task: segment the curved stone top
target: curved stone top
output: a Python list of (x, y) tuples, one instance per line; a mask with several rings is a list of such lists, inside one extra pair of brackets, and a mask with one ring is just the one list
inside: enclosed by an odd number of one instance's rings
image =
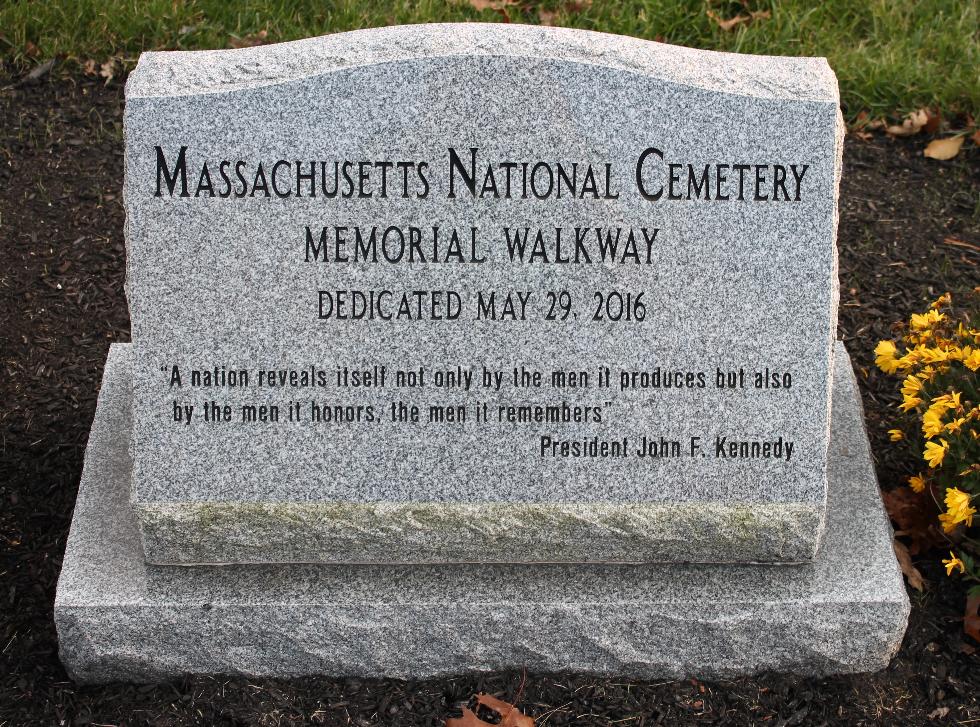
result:
[(143, 53), (126, 86), (126, 99), (197, 95), (256, 88), (364, 66), (452, 56), (516, 57), (577, 63), (623, 70), (711, 91), (768, 99), (787, 99), (839, 103), (837, 81), (825, 58), (759, 56), (700, 50), (609, 34), (575, 29), (504, 24), (460, 23), (395, 26), (354, 31), (259, 47), (224, 50), (155, 52)]

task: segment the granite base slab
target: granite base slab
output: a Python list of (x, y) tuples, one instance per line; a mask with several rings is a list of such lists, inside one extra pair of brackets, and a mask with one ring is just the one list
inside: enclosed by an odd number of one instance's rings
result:
[(183, 567), (146, 565), (130, 505), (131, 351), (116, 343), (109, 354), (55, 604), (61, 658), (73, 678), (80, 682), (153, 681), (188, 673), (224, 673), (281, 677), (316, 674), (412, 678), (524, 667), (533, 671), (570, 671), (667, 678), (693, 674), (708, 678), (777, 670), (812, 675), (871, 671), (884, 667), (901, 644), (910, 606), (891, 546), (891, 532), (880, 501), (853, 373), (835, 388), (829, 478), (828, 516), (822, 545), (814, 562), (801, 565), (430, 565), (407, 566), (283, 565)]

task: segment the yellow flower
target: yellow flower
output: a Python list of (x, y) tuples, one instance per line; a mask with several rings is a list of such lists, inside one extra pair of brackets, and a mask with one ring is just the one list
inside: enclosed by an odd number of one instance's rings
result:
[(915, 408), (922, 403), (921, 399), (915, 398), (905, 397), (903, 403), (899, 406), (902, 410), (907, 412)]
[(908, 483), (912, 490), (917, 493), (920, 493), (924, 491), (926, 484), (925, 479), (920, 475), (911, 476), (908, 481)]
[(972, 371), (976, 372), (980, 367), (980, 348), (973, 349), (969, 355), (965, 355), (962, 361), (964, 365)]
[(941, 466), (946, 453), (948, 449), (948, 443), (945, 439), (941, 439), (939, 444), (932, 441), (926, 443), (923, 455), (924, 458), (931, 468), (935, 468)]
[(945, 533), (952, 533), (957, 527), (958, 521), (949, 513), (940, 513), (938, 517), (940, 521), (942, 528)]
[(913, 397), (917, 395), (922, 389), (922, 382), (917, 376), (911, 375), (905, 378), (901, 391), (902, 394), (906, 396)]
[(924, 347), (919, 353), (919, 358), (926, 363), (939, 363), (948, 360), (948, 355), (946, 351), (938, 347), (932, 348)]
[(945, 502), (948, 510), (960, 510), (969, 505), (971, 497), (968, 493), (962, 491), (955, 487), (946, 489)]
[(942, 421), (942, 417), (945, 412), (945, 407), (933, 405), (924, 414), (922, 420), (922, 430), (925, 437), (930, 438), (936, 436), (944, 431), (944, 424)]
[(898, 368), (898, 363), (896, 359), (897, 348), (893, 341), (887, 340), (883, 340), (877, 345), (874, 351), (876, 355), (876, 365), (883, 371), (890, 374), (895, 372)]
[(973, 515), (976, 514), (976, 509), (970, 506), (971, 496), (967, 493), (962, 491), (957, 488), (948, 488), (946, 493), (945, 500), (948, 513), (954, 523), (963, 522), (968, 526), (972, 526)]
[(944, 412), (953, 409), (957, 409), (961, 407), (961, 402), (962, 392), (953, 391), (950, 393), (944, 394), (934, 397), (931, 401), (930, 409)]
[(930, 328), (940, 321), (945, 320), (946, 316), (933, 309), (924, 314), (912, 314), (910, 324), (912, 329), (917, 330), (921, 330)]
[(960, 573), (965, 573), (965, 564), (950, 550), (950, 559), (945, 559), (942, 561), (946, 568), (947, 575), (951, 576), (954, 570), (958, 568)]
[(942, 420), (948, 410), (960, 408), (961, 392), (954, 392), (951, 394), (945, 394), (934, 398), (928, 409), (924, 414), (922, 420), (923, 424), (922, 428), (924, 434), (927, 438), (936, 436), (944, 431), (945, 424)]
[(963, 425), (967, 422), (966, 418), (961, 417), (954, 420), (947, 424), (945, 428), (948, 433), (953, 434), (959, 434)]
[(891, 442), (895, 442), (900, 441), (904, 439), (904, 435), (902, 431), (897, 429), (892, 429), (887, 431)]

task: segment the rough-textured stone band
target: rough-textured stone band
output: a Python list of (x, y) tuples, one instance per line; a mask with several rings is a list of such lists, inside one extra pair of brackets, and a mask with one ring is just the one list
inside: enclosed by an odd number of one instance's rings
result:
[(557, 565), (287, 566), (163, 567), (146, 565), (128, 502), (131, 351), (115, 343), (109, 355), (55, 605), (62, 660), (74, 678), (86, 682), (160, 679), (184, 673), (235, 673), (282, 676), (319, 673), (409, 677), (525, 667), (532, 670), (614, 673), (637, 677), (697, 675), (718, 677), (773, 669), (815, 674), (870, 671), (883, 667), (899, 647), (910, 606), (891, 546), (891, 532), (880, 502), (854, 377), (842, 346), (837, 350), (827, 528), (817, 559), (806, 565)]
[(771, 561), (804, 562), (813, 558), (821, 526), (821, 507), (807, 503), (753, 502), (741, 506), (707, 502), (673, 503), (406, 503), (388, 502), (366, 503), (268, 503), (226, 502), (218, 503), (132, 503), (142, 524), (143, 547), (153, 563), (186, 565), (244, 563), (364, 563), (541, 562), (540, 552), (548, 552), (546, 562), (753, 562), (767, 556)]

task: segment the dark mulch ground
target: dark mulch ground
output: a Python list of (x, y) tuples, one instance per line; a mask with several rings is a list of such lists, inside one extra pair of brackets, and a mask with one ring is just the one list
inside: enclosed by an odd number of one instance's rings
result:
[[(879, 674), (815, 680), (773, 675), (727, 682), (642, 683), (585, 677), (500, 674), (414, 683), (318, 679), (283, 682), (200, 677), (160, 686), (75, 687), (59, 665), (52, 612), (55, 587), (105, 355), (111, 341), (127, 341), (129, 327), (124, 292), (121, 113), (122, 87), (82, 78), (50, 78), (0, 91), (0, 496), (0, 725), (152, 724), (157, 725), (438, 724), (474, 692), (483, 690), (518, 703), (541, 724), (833, 724), (980, 724), (980, 657), (960, 632), (964, 590), (948, 581), (932, 558), (920, 562), (931, 587), (924, 594), (912, 593), (914, 608), (904, 647), (889, 668)], [(841, 334), (856, 358), (881, 482), (888, 487), (916, 466), (910, 455), (887, 443), (885, 432), (891, 424), (894, 383), (875, 372), (871, 350), (893, 323), (948, 288), (957, 293), (980, 283), (980, 256), (977, 249), (946, 243), (947, 237), (980, 246), (980, 155), (975, 150), (944, 164), (922, 158), (923, 140), (901, 141), (881, 137), (847, 141), (840, 222)], [(0, 71), (0, 90), (14, 82)]]

